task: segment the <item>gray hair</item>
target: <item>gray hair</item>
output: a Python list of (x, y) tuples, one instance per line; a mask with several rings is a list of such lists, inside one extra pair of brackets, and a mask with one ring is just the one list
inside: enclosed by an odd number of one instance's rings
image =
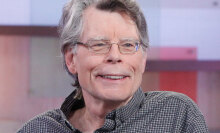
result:
[[(71, 48), (75, 49), (76, 43), (78, 42), (83, 29), (83, 11), (89, 7), (89, 6), (94, 5), (97, 9), (107, 11), (114, 12), (125, 13), (131, 17), (131, 18), (135, 23), (137, 27), (139, 33), (139, 37), (142, 44), (142, 47), (145, 51), (148, 46), (149, 42), (149, 41), (147, 29), (147, 26), (145, 18), (136, 1), (137, 0), (71, 0), (64, 6), (63, 11), (63, 13), (61, 18), (59, 26), (59, 30), (61, 46), (61, 51), (63, 55), (65, 55), (66, 51), (70, 49)], [(69, 71), (67, 67), (64, 58), (64, 67), (68, 73), (68, 74), (72, 76), (75, 81), (73, 85), (73, 86), (77, 88), (77, 92), (76, 97), (78, 98), (82, 98), (82, 91), (79, 83), (77, 74), (73, 74)]]

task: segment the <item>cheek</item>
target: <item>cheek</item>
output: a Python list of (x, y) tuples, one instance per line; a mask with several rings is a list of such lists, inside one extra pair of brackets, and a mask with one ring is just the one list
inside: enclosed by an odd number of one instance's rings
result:
[(102, 59), (99, 57), (97, 57), (89, 55), (82, 55), (78, 57), (76, 67), (78, 75), (84, 76), (86, 74), (87, 76), (92, 73), (93, 70), (100, 64)]
[[(140, 63), (139, 64), (141, 64), (139, 66), (141, 70), (142, 75), (145, 72), (145, 69), (146, 69), (146, 60), (147, 60), (147, 56), (145, 52), (144, 53), (142, 53), (142, 56), (140, 60)], [(143, 52), (143, 51), (142, 51)]]
[(141, 74), (143, 74), (145, 70), (146, 58), (145, 59), (142, 55), (138, 58), (135, 58), (132, 63), (133, 65), (133, 67), (136, 72), (136, 73)]
[(139, 77), (142, 76), (143, 72), (143, 68), (141, 64), (140, 65), (140, 61), (138, 66), (137, 64), (135, 71), (135, 75)]
[(91, 63), (90, 63), (85, 59), (84, 58), (80, 60), (76, 66), (78, 77), (79, 82), (81, 87), (83, 88), (87, 88), (90, 81), (91, 75), (92, 66)]
[(140, 63), (141, 74), (142, 72), (142, 75), (145, 71), (146, 67), (146, 60), (143, 60), (141, 65)]

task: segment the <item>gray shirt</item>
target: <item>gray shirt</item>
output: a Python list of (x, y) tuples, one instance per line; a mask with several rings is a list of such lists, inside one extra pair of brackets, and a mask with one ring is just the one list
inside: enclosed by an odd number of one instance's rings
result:
[[(179, 93), (171, 92), (158, 91), (144, 93), (139, 88), (127, 105), (114, 110), (107, 115), (104, 124), (101, 128), (96, 130), (95, 133), (160, 133), (209, 133), (203, 116), (199, 110), (197, 106), (191, 99), (184, 95)], [(61, 109), (56, 109), (39, 115), (34, 118), (26, 123), (17, 133), (79, 133), (81, 132), (69, 123), (68, 119), (75, 110), (84, 106), (83, 100), (79, 100), (73, 99), (74, 92), (66, 99)]]

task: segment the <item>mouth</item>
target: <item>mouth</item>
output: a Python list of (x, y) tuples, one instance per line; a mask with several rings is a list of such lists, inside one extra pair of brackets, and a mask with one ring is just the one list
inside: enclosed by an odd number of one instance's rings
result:
[(109, 74), (105, 75), (107, 74), (99, 74), (95, 77), (104, 78), (102, 79), (116, 80), (122, 80), (129, 77), (131, 76), (125, 75), (121, 75)]
[(123, 66), (123, 68), (119, 66), (113, 66), (115, 67), (109, 66), (102, 66), (104, 67), (99, 68), (101, 67), (96, 68), (93, 72), (93, 77), (97, 78), (98, 79), (102, 82), (107, 83), (118, 83), (122, 84), (120, 83), (126, 83), (124, 82), (129, 80), (127, 79), (132, 79), (133, 75), (132, 77), (133, 73), (131, 69), (130, 71), (130, 69), (126, 67), (125, 69)]
[(104, 79), (115, 80), (121, 80), (126, 78), (130, 76), (124, 75), (97, 75), (97, 77), (100, 77)]

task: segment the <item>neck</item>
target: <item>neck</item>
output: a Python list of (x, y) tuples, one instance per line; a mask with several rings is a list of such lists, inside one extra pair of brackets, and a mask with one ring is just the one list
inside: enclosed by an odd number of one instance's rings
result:
[(93, 97), (85, 92), (82, 94), (84, 95), (85, 107), (81, 109), (75, 111), (75, 112), (71, 118), (70, 119), (70, 123), (76, 128), (83, 132), (87, 132), (88, 133), (93, 132), (97, 129), (101, 128), (103, 125), (104, 124), (106, 115), (113, 110), (117, 108), (126, 104), (130, 99), (129, 99), (124, 102), (105, 101), (97, 99)]

